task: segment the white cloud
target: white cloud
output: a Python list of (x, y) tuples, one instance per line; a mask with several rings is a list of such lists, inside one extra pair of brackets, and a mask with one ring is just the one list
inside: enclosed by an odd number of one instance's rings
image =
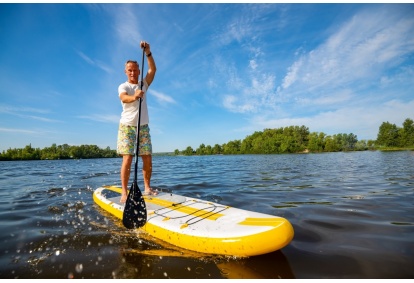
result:
[(113, 123), (119, 123), (120, 116), (118, 115), (99, 114), (94, 114), (90, 115), (82, 115), (77, 117), (77, 118), (86, 119), (99, 122), (104, 122), (104, 123), (108, 122)]
[(172, 97), (160, 92), (154, 90), (150, 90), (151, 95), (155, 96), (155, 97), (159, 103), (170, 103), (175, 104), (176, 102)]
[[(126, 44), (134, 47), (138, 47), (141, 38), (141, 34), (139, 31), (140, 26), (138, 20), (138, 14), (136, 10), (133, 6), (126, 4), (116, 6), (116, 9), (112, 6), (107, 9), (110, 14), (114, 19), (114, 27), (116, 34), (120, 41), (120, 45)], [(115, 9), (115, 11), (111, 10)]]
[(231, 20), (226, 26), (223, 33), (219, 36), (219, 40), (220, 44), (225, 45), (231, 44), (234, 41), (241, 43), (246, 37), (249, 37), (250, 31), (251, 29), (249, 25), (244, 18), (236, 18), (238, 19)]
[(31, 134), (35, 134), (39, 132), (38, 131), (30, 130), (21, 129), (11, 128), (0, 128), (0, 132), (17, 133)]
[(0, 105), (0, 113), (8, 114), (11, 115), (25, 119), (36, 120), (50, 123), (59, 123), (63, 121), (35, 115), (32, 114), (49, 114), (50, 112), (49, 110), (37, 108), (29, 107), (18, 107), (2, 104), (4, 105)]
[(254, 60), (250, 60), (249, 65), (252, 70), (256, 70), (258, 66), (257, 62)]
[(99, 68), (108, 73), (113, 73), (113, 72), (112, 68), (111, 68), (104, 63), (98, 60), (93, 60), (82, 52), (81, 51), (77, 51), (78, 55), (89, 64), (93, 66), (95, 66)]
[(241, 100), (239, 98), (233, 95), (225, 95), (223, 98), (223, 106), (229, 110), (233, 112), (237, 112), (242, 113), (250, 112), (254, 110), (254, 106), (251, 102), (250, 104), (246, 103), (237, 103)]
[(82, 52), (81, 51), (77, 51), (78, 55), (88, 63), (91, 65), (94, 65), (94, 61), (87, 56)]
[(406, 56), (414, 51), (414, 40), (412, 36), (412, 31), (414, 27), (414, 18), (407, 19), (390, 16), (385, 12), (371, 11), (358, 14), (344, 24), (321, 45), (303, 56), (292, 64), (282, 83), (283, 89), (293, 88), (297, 91), (302, 88), (315, 93), (317, 96), (317, 91), (323, 89), (333, 89), (347, 85), (355, 87), (359, 84), (371, 84), (380, 80), (380, 75), (387, 70), (396, 66), (402, 62)]
[[(241, 79), (241, 70), (232, 67), (222, 70), (228, 88), (222, 98), (222, 106), (232, 112), (256, 114), (258, 118), (271, 117), (277, 120), (279, 124), (289, 123), (288, 117), (300, 116), (302, 118), (292, 118), (297, 122), (306, 122), (315, 121), (315, 116), (320, 115), (319, 123), (324, 119), (335, 121), (334, 125), (341, 125), (345, 121), (351, 121), (346, 115), (339, 115), (342, 111), (349, 112), (353, 109), (376, 107), (388, 99), (387, 96), (391, 94), (398, 98), (407, 97), (407, 89), (413, 86), (414, 82), (409, 74), (413, 74), (412, 67), (401, 65), (406, 62), (408, 56), (414, 52), (414, 38), (411, 33), (414, 28), (414, 18), (404, 18), (398, 13), (388, 13), (388, 7), (381, 6), (380, 10), (366, 10), (357, 14), (345, 22), (318, 46), (307, 52), (301, 47), (295, 49), (296, 54), (300, 49), (300, 56), (289, 66), (285, 75), (280, 78), (281, 83), (277, 86), (277, 78), (275, 74), (264, 72), (259, 63), (260, 55), (251, 59), (247, 63), (252, 71), (247, 79)], [(357, 126), (357, 121), (362, 121), (366, 113), (362, 110), (355, 112), (355, 122), (352, 126)], [(327, 116), (336, 114), (340, 119), (336, 120)], [(344, 103), (348, 105), (349, 109), (343, 110)], [(369, 120), (379, 122), (373, 116)], [(382, 113), (372, 109), (377, 115)], [(380, 88), (388, 87), (387, 91)], [(327, 122), (319, 124), (326, 126)], [(404, 88), (401, 91), (398, 85)], [(308, 120), (307, 115), (311, 115)]]
[(285, 76), (283, 80), (282, 87), (284, 89), (289, 88), (289, 86), (293, 84), (297, 79), (298, 75), (298, 73), (302, 65), (302, 59), (297, 60), (299, 61), (294, 62), (292, 66), (289, 67), (287, 75)]
[(240, 84), (238, 88), (234, 92), (238, 94), (228, 94), (223, 96), (222, 105), (230, 111), (238, 113), (254, 113), (259, 111), (265, 106), (269, 107), (272, 109), (274, 109), (277, 103), (275, 93), (275, 77), (271, 75), (261, 75), (263, 76), (256, 75), (258, 76), (251, 77), (251, 81), (246, 83), (233, 79)]
[(297, 98), (295, 102), (299, 104), (299, 105), (303, 105), (308, 107), (314, 105), (323, 105), (321, 106), (327, 105), (325, 106), (332, 105), (339, 105), (350, 101), (354, 98), (354, 94), (351, 90), (347, 89), (343, 90), (336, 91), (335, 94), (329, 93), (325, 95), (320, 95), (320, 96), (316, 98), (312, 98), (302, 97)]
[[(12, 144), (14, 145), (20, 143), (25, 143), (28, 139), (27, 137), (34, 138), (41, 138), (48, 137), (52, 136), (55, 132), (48, 130), (40, 128), (33, 129), (11, 128), (0, 128), (0, 133), (5, 133), (5, 137), (2, 137), (2, 141), (0, 150), (6, 150), (6, 148), (11, 147), (15, 148), (15, 146), (11, 146), (6, 144)], [(22, 145), (23, 148), (26, 145)], [(29, 143), (31, 142), (27, 142), (27, 144)]]
[(30, 107), (17, 107), (9, 105), (4, 104), (0, 104), (0, 113), (17, 114), (24, 112), (22, 113), (34, 113), (45, 114), (50, 113), (50, 111), (45, 109), (36, 108)]

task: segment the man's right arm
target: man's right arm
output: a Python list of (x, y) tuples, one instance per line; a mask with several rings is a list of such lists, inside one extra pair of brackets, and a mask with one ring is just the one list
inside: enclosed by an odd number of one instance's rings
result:
[(123, 92), (119, 94), (120, 100), (124, 103), (131, 103), (137, 100), (141, 97), (142, 98), (144, 94), (144, 92), (143, 91), (138, 89), (138, 90), (135, 91), (134, 95), (128, 95), (127, 92)]

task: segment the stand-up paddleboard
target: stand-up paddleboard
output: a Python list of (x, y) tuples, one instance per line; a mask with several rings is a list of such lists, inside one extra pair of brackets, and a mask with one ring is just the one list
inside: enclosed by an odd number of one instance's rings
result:
[[(286, 246), (293, 239), (294, 231), (289, 221), (281, 217), (235, 208), (212, 202), (171, 193), (159, 192), (158, 196), (144, 196), (147, 210), (147, 223), (139, 229), (144, 231), (152, 236), (179, 247), (198, 252), (214, 254), (248, 257), (273, 252)], [(94, 190), (93, 197), (95, 203), (113, 215), (122, 220), (124, 204), (120, 204), (121, 188), (112, 186), (104, 186)]]

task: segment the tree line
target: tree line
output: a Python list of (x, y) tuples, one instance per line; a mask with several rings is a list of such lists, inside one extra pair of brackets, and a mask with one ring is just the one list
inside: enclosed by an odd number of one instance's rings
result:
[(175, 149), (174, 155), (202, 155), (225, 154), (274, 154), (287, 153), (320, 152), (357, 151), (382, 149), (394, 147), (395, 148), (414, 148), (414, 121), (408, 117), (403, 124), (402, 128), (388, 122), (383, 122), (379, 128), (378, 134), (376, 140), (359, 140), (355, 134), (351, 133), (348, 134), (344, 133), (329, 135), (322, 132), (310, 132), (308, 127), (304, 126), (293, 126), (270, 129), (265, 129), (262, 131), (257, 131), (242, 140), (234, 140), (221, 145), (217, 144), (213, 146), (202, 144), (195, 150), (190, 146), (183, 150)]
[[(265, 129), (262, 131), (257, 131), (242, 140), (234, 140), (221, 145), (217, 144), (213, 146), (202, 144), (195, 150), (190, 146), (181, 151), (177, 149), (174, 151), (174, 155), (202, 155), (225, 154), (270, 154), (287, 153), (320, 152), (354, 151), (396, 148), (407, 148), (414, 149), (414, 123), (412, 119), (408, 118), (404, 122), (402, 128), (388, 122), (383, 122), (379, 128), (378, 134), (376, 140), (358, 140), (356, 135), (352, 133), (348, 134), (343, 133), (332, 135), (327, 135), (322, 132), (310, 132), (308, 127), (302, 126), (292, 126), (273, 129)], [(95, 145), (89, 145), (71, 146), (67, 144), (59, 145), (54, 144), (50, 147), (42, 148), (33, 148), (30, 144), (22, 149), (9, 149), (0, 153), (0, 161), (25, 160), (83, 159), (98, 158), (112, 158), (119, 157), (116, 151), (109, 148), (102, 149)]]
[(60, 145), (52, 144), (52, 146), (41, 149), (39, 148), (33, 148), (31, 144), (22, 149), (9, 149), (0, 153), (0, 161), (25, 160), (39, 160), (72, 159), (80, 159), (103, 158), (111, 158), (118, 157), (116, 150), (113, 150), (109, 147), (102, 149), (95, 145), (89, 145), (71, 146), (67, 144)]

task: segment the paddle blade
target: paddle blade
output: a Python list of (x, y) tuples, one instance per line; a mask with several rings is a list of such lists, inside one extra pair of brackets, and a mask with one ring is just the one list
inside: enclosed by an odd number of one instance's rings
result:
[(122, 221), (124, 226), (129, 229), (139, 228), (145, 225), (147, 218), (147, 212), (145, 202), (141, 192), (138, 186), (136, 181), (134, 181), (129, 192), (128, 196), (123, 213), (123, 217)]

